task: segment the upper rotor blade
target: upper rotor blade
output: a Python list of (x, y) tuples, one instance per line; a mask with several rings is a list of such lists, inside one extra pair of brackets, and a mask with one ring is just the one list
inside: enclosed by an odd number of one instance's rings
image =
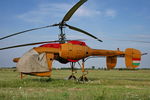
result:
[(60, 25), (58, 24), (52, 24), (54, 25), (50, 25), (42, 27), (30, 29), (23, 31), (12, 34), (4, 37), (0, 38), (0, 40), (2, 40), (6, 38), (10, 37), (21, 34), (27, 32), (40, 29), (51, 27)]
[(74, 13), (81, 5), (87, 1), (88, 0), (81, 0), (71, 8), (64, 17), (62, 21), (62, 24), (64, 21), (68, 21)]
[(0, 48), (0, 50), (8, 49), (20, 47), (28, 46), (41, 44), (48, 43), (57, 42), (61, 42), (57, 40), (55, 41), (51, 41), (39, 42), (26, 44), (17, 45), (8, 47)]
[(71, 29), (85, 34), (101, 42), (104, 42), (93, 35), (85, 31), (75, 27), (71, 26), (67, 24), (64, 25), (68, 27)]

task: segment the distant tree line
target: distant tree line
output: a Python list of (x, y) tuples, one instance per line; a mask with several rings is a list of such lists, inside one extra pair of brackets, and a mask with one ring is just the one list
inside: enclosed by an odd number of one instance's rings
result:
[[(112, 70), (150, 70), (150, 68), (138, 68), (134, 69), (120, 68), (116, 68), (112, 69), (109, 69)], [(84, 70), (110, 70), (106, 68), (107, 67), (101, 67), (97, 68), (94, 66), (92, 66), (88, 68), (84, 68), (86, 69)], [(56, 70), (71, 70), (71, 67), (62, 67), (60, 68), (54, 67), (51, 69)], [(14, 69), (12, 70), (16, 71), (16, 67), (0, 67), (0, 70), (7, 69)], [(81, 68), (76, 68), (75, 66), (74, 70), (81, 70)]]

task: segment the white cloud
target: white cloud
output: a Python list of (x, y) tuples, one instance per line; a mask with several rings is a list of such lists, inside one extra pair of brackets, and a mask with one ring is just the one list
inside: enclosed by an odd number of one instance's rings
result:
[(112, 9), (108, 9), (105, 11), (105, 15), (111, 17), (115, 17), (117, 14), (118, 13), (114, 10)]
[[(52, 3), (48, 4), (40, 4), (37, 8), (30, 11), (24, 13), (17, 16), (18, 18), (23, 20), (27, 22), (36, 23), (45, 23), (45, 21), (56, 18), (60, 18), (61, 19), (73, 5), (65, 3), (58, 4)], [(84, 6), (80, 7), (75, 13), (74, 16), (79, 17), (93, 16), (101, 14), (101, 12), (93, 9), (89, 9)]]
[(133, 29), (141, 31), (141, 30), (145, 30), (145, 26), (143, 25), (136, 25), (132, 26)]
[(90, 9), (87, 8), (83, 6), (84, 7), (80, 7), (82, 8), (78, 10), (75, 15), (80, 16), (89, 16), (87, 17), (91, 16), (100, 15), (101, 13), (101, 11)]
[(137, 38), (144, 39), (150, 39), (150, 34), (137, 34), (135, 37)]

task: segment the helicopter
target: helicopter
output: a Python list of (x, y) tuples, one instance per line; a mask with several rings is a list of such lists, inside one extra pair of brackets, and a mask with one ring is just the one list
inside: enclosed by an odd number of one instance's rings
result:
[(23, 56), (18, 58), (14, 58), (13, 61), (17, 63), (16, 65), (17, 69), (21, 74), (21, 79), (23, 74), (30, 75), (45, 77), (51, 77), (52, 73), (52, 65), (54, 60), (56, 60), (63, 64), (65, 64), (70, 63), (71, 69), (71, 75), (67, 78), (70, 79), (76, 79), (75, 74), (74, 76), (75, 71), (74, 70), (76, 62), (83, 61), (80, 65), (82, 69), (82, 74), (80, 78), (78, 79), (81, 81), (88, 81), (88, 79), (86, 76), (88, 72), (85, 69), (85, 63), (88, 58), (93, 57), (106, 57), (106, 64), (108, 69), (112, 69), (116, 66), (117, 62), (117, 57), (124, 57), (125, 61), (126, 67), (130, 69), (139, 67), (141, 59), (142, 54), (141, 51), (133, 48), (128, 48), (124, 51), (120, 51), (119, 49), (115, 50), (113, 50), (93, 49), (86, 45), (86, 43), (82, 41), (78, 40), (68, 40), (66, 39), (66, 35), (63, 30), (67, 27), (72, 30), (80, 32), (93, 38), (100, 42), (104, 42), (102, 40), (95, 36), (79, 28), (70, 25), (65, 22), (69, 21), (72, 16), (80, 6), (84, 4), (87, 0), (81, 0), (73, 6), (66, 14), (63, 19), (59, 23), (45, 26), (36, 28), (30, 29), (12, 34), (9, 35), (1, 38), (0, 39), (1, 40), (17, 35), (31, 31), (37, 30), (45, 28), (55, 27), (58, 26), (60, 30), (60, 32), (58, 40), (53, 41), (49, 41), (32, 43), (18, 45), (1, 48), (0, 49), (1, 50), (9, 49), (14, 48), (28, 46), (42, 44), (42, 45), (33, 48), (26, 52)]

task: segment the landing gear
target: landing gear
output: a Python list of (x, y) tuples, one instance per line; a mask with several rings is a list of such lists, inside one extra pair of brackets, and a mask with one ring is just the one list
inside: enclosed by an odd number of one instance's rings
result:
[(72, 73), (68, 78), (68, 80), (72, 80), (70, 79), (76, 80), (77, 78), (73, 75), (78, 72), (74, 71), (75, 62), (72, 62), (70, 63), (71, 67)]
[[(88, 80), (89, 79), (85, 76), (88, 74), (88, 71), (85, 71), (84, 67), (84, 63), (85, 61), (86, 60), (82, 59), (82, 64), (81, 66), (79, 62), (78, 62), (82, 69), (82, 75), (83, 76), (79, 77), (78, 81), (81, 82), (87, 82)], [(76, 62), (71, 62), (70, 65), (71, 65), (72, 73), (68, 78), (68, 80), (72, 80), (70, 79), (76, 80), (77, 78), (73, 75), (78, 72), (74, 71), (75, 63)]]
[(88, 80), (86, 76), (83, 75), (77, 80), (83, 82), (87, 82)]
[(85, 71), (84, 67), (84, 63), (85, 61), (86, 60), (82, 59), (82, 67), (81, 65), (82, 69), (82, 75), (78, 80), (78, 81), (87, 82), (88, 80), (89, 79), (85, 76), (88, 74), (88, 71)]

